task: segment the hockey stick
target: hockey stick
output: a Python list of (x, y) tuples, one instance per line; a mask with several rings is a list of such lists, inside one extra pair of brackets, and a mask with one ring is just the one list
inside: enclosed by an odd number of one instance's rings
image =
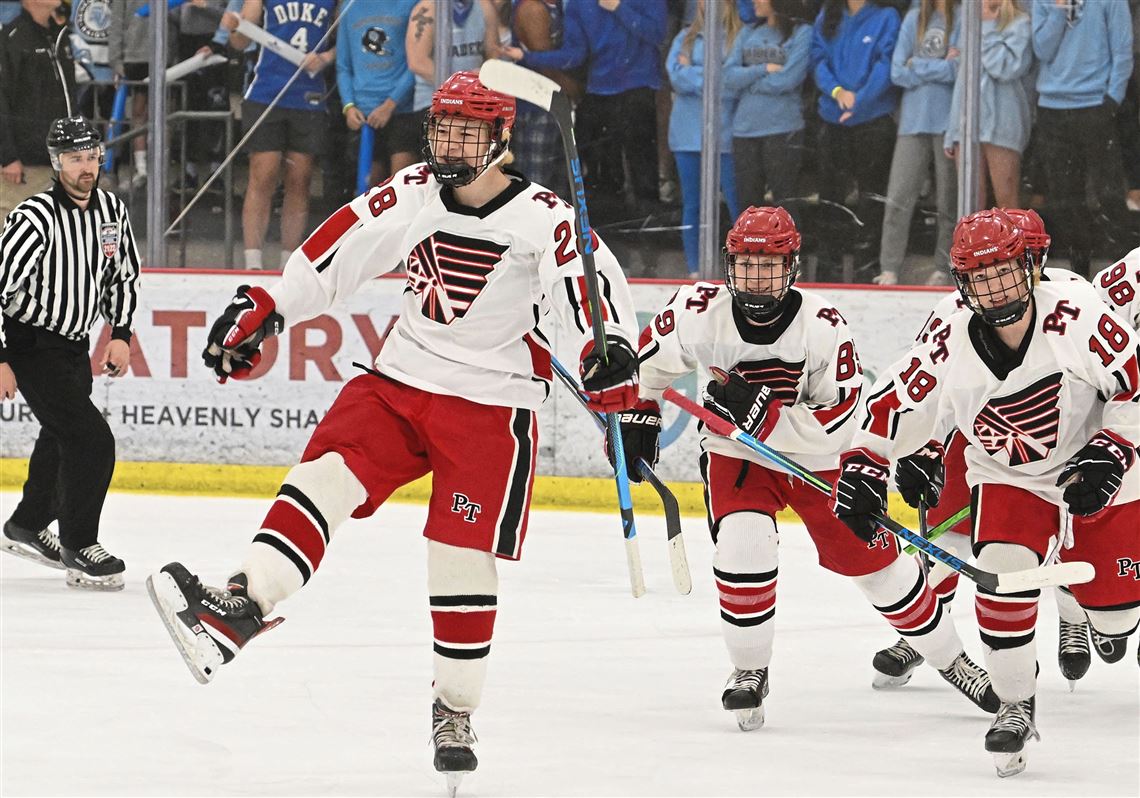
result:
[[(595, 346), (604, 362), (608, 362), (607, 347), (594, 256), (594, 237), (589, 222), (582, 171), (572, 125), (570, 101), (556, 82), (515, 64), (497, 60), (484, 62), (480, 70), (480, 81), (489, 88), (522, 99), (549, 111), (555, 119), (561, 135), (575, 202), (575, 224), (578, 250), (582, 259), (589, 311)], [(645, 588), (624, 454), (617, 414), (609, 412), (607, 419), (614, 454), (616, 482), (633, 597), (644, 595)]]
[[(934, 560), (962, 574), (987, 590), (1001, 594), (1017, 593), (1046, 587), (1085, 583), (1094, 578), (1095, 572), (1091, 564), (1082, 561), (1040, 566), (1036, 568), (999, 574), (982, 570), (961, 560), (888, 517), (876, 515), (876, 520), (883, 528), (927, 554)], [(669, 388), (664, 393), (664, 398), (695, 416), (715, 433), (743, 444), (826, 495), (833, 494), (833, 486), (814, 473), (673, 389)]]
[[(640, 457), (637, 462), (638, 471), (644, 480), (650, 484), (658, 494), (663, 506), (666, 522), (668, 546), (673, 582), (678, 592), (687, 596), (692, 590), (692, 582), (682, 532), (679, 505), (673, 493), (656, 475), (649, 464)], [(590, 410), (586, 401), (573, 377), (557, 359), (552, 357), (552, 365), (561, 382), (572, 394), (593, 419), (600, 430), (606, 432), (606, 422), (603, 414)]]
[[(950, 531), (950, 529), (966, 518), (970, 516), (971, 512), (971, 507), (967, 505), (931, 529), (928, 534), (923, 536), (929, 541), (933, 541)], [(912, 545), (908, 545), (904, 550), (904, 553), (911, 555), (918, 553), (918, 549)]]

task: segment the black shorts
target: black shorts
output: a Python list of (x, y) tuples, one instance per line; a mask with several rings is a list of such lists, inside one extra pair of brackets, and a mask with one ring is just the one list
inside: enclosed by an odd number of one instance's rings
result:
[[(328, 136), (329, 118), (324, 110), (311, 111), (274, 107), (261, 123), (245, 145), (248, 152), (294, 152), (318, 156), (324, 152), (324, 143)], [(243, 136), (266, 110), (267, 105), (243, 99), (242, 110)]]
[[(130, 62), (123, 64), (124, 73), (123, 76), (127, 81), (143, 81), (148, 79), (149, 75), (149, 63), (145, 62)], [(136, 85), (129, 88), (129, 92), (132, 96), (138, 93), (146, 93), (149, 87)]]
[(421, 147), (424, 113), (420, 112), (401, 113), (394, 114), (386, 126), (375, 131), (372, 161), (387, 165), (392, 155), (403, 152), (414, 154), (418, 160)]

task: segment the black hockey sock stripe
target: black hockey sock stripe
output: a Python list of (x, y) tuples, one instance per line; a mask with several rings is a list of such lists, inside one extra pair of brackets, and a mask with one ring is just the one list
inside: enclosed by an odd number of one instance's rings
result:
[(922, 592), (926, 582), (924, 574), (920, 571), (918, 577), (915, 583), (905, 596), (897, 602), (886, 606), (874, 605), (876, 610), (885, 615), (897, 613), (904, 608), (910, 605), (919, 597)]
[(746, 628), (759, 626), (773, 618), (775, 613), (774, 607), (767, 612), (758, 616), (743, 618), (739, 618), (732, 615), (721, 609), (721, 619), (733, 626)]
[(497, 607), (497, 595), (468, 594), (468, 595), (429, 596), (429, 603), (431, 607)]
[(720, 581), (731, 584), (753, 584), (769, 582), (777, 578), (778, 573), (778, 569), (760, 573), (734, 573), (726, 572), (714, 567), (713, 570), (714, 576)]
[(295, 551), (276, 536), (267, 534), (263, 532), (259, 532), (253, 539), (253, 543), (263, 543), (273, 548), (292, 562), (302, 576), (303, 584), (308, 582), (312, 574), (310, 567), (304, 561)]
[(1028, 644), (1034, 639), (1035, 631), (1031, 631), (1025, 635), (997, 637), (986, 633), (983, 630), (980, 635), (983, 644), (995, 650), (1003, 650), (1015, 648)]
[(329, 542), (329, 528), (326, 520), (309, 497), (293, 485), (286, 483), (279, 488), (277, 496), (286, 496), (298, 504), (315, 520), (319, 527), (326, 544)]
[(463, 649), (448, 647), (437, 642), (433, 644), (433, 649), (436, 654), (450, 659), (467, 660), (481, 659), (485, 657), (489, 654), (490, 644), (479, 648)]
[(976, 588), (976, 593), (990, 598), (1012, 600), (1035, 600), (1039, 599), (1041, 592), (1040, 588), (1016, 593), (1000, 593), (988, 589), (978, 584)]

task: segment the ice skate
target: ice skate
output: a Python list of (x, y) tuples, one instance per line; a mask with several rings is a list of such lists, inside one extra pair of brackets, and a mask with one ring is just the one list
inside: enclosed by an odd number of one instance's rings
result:
[(61, 561), (59, 538), (50, 529), (30, 530), (18, 526), (9, 521), (4, 524), (3, 533), (0, 537), (0, 549), (16, 556), (62, 571), (65, 567)]
[(1034, 723), (1035, 707), (1035, 696), (1028, 699), (1013, 703), (1001, 703), (995, 719), (985, 737), (985, 749), (993, 754), (998, 776), (1003, 778), (1019, 774), (1025, 769), (1027, 762), (1025, 747), (1029, 739), (1041, 740)]
[(97, 543), (75, 551), (61, 547), (60, 552), (61, 561), (66, 569), (66, 582), (69, 587), (92, 590), (109, 591), (123, 590), (125, 584), (124, 579), (125, 563), (105, 550), (101, 544)]
[(765, 722), (763, 701), (769, 694), (768, 668), (754, 670), (744, 670), (736, 669), (730, 677), (722, 695), (722, 705), (724, 709), (734, 712), (739, 729), (746, 732), (760, 728)]
[(1111, 664), (1118, 662), (1125, 656), (1127, 648), (1127, 638), (1113, 638), (1102, 636), (1090, 627), (1093, 647), (1104, 662)]
[(478, 761), (472, 749), (476, 739), (471, 727), (470, 713), (452, 710), (437, 698), (432, 707), (432, 742), (434, 749), (434, 768), (446, 776), (449, 796), (454, 798), (464, 775), (476, 769)]
[(901, 636), (895, 644), (876, 653), (872, 662), (875, 673), (872, 683), (873, 689), (880, 689), (900, 687), (908, 683), (917, 667), (923, 663), (925, 659)]
[(948, 668), (939, 671), (941, 676), (980, 709), (990, 714), (997, 713), (1001, 703), (992, 687), (990, 678), (985, 669), (975, 664), (963, 650)]
[(1060, 618), (1058, 662), (1062, 674), (1069, 684), (1070, 691), (1075, 690), (1076, 682), (1086, 674), (1091, 664), (1089, 640), (1089, 626), (1088, 622), (1078, 623), (1070, 623)]
[(279, 617), (268, 621), (263, 621), (258, 604), (248, 597), (246, 577), (240, 573), (233, 577), (225, 590), (205, 586), (180, 563), (175, 562), (167, 565), (146, 579), (148, 592), (171, 637), (195, 679), (204, 685), (211, 681), (220, 665), (230, 662), (241, 648), (255, 636), (280, 624), (284, 619)]

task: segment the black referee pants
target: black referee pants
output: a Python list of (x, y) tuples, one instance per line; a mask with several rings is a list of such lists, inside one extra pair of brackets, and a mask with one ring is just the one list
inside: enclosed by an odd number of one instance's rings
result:
[(115, 464), (115, 440), (106, 420), (90, 399), (93, 384), (89, 353), (89, 338), (76, 342), (49, 331), (9, 319), (4, 320), (9, 362), (17, 381), (17, 388), (41, 426), (29, 463), (29, 471), (21, 500), (10, 520), (24, 529), (39, 530), (58, 518), (60, 545), (73, 551), (97, 543), (100, 516)]

